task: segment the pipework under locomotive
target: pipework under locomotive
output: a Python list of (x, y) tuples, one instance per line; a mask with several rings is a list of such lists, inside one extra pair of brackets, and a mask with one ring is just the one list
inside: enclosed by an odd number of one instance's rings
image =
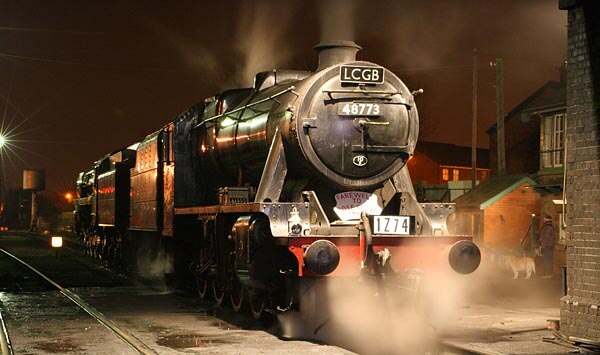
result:
[[(374, 63), (355, 59), (360, 47), (353, 42), (338, 41), (318, 45), (319, 65), (314, 72), (275, 70), (257, 74), (252, 88), (230, 90), (197, 104), (161, 129), (149, 135), (140, 143), (131, 173), (131, 224), (123, 240), (130, 252), (144, 245), (160, 250), (153, 254), (166, 260), (168, 272), (192, 272), (201, 297), (211, 296), (220, 305), (228, 294), (234, 310), (238, 311), (247, 297), (254, 316), (259, 317), (265, 307), (283, 310), (293, 303), (295, 284), (304, 277), (328, 277), (388, 273), (405, 268), (425, 268), (444, 262), (460, 273), (470, 273), (479, 266), (480, 252), (469, 236), (450, 235), (445, 219), (453, 212), (452, 204), (420, 204), (416, 198), (406, 164), (415, 149), (420, 123), (413, 94), (394, 73)], [(152, 228), (132, 228), (149, 219), (153, 219)], [(139, 177), (144, 171), (151, 171), (148, 179)], [(147, 196), (142, 202), (134, 197)]]

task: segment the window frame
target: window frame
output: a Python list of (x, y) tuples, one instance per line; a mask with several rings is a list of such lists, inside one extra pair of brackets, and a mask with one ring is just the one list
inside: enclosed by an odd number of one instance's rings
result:
[(460, 170), (458, 169), (452, 169), (453, 180), (451, 181), (460, 181)]
[(540, 170), (546, 169), (562, 168), (563, 164), (565, 145), (565, 131), (566, 111), (555, 111), (550, 113), (541, 115), (540, 134)]

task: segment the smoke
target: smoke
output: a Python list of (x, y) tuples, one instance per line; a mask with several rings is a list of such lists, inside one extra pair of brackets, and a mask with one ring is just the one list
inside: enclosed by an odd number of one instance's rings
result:
[(342, 40), (355, 40), (355, 12), (357, 4), (355, 0), (324, 0), (319, 2), (320, 34), (321, 41)]
[(218, 62), (214, 53), (210, 50), (201, 46), (202, 40), (191, 35), (185, 35), (172, 29), (160, 22), (147, 17), (140, 17), (140, 23), (157, 34), (160, 39), (171, 44), (175, 51), (179, 54), (179, 58), (192, 70), (202, 73), (213, 72), (218, 69)]
[(384, 288), (378, 288), (374, 279), (348, 280), (330, 279), (326, 281), (304, 284), (301, 290), (300, 314), (280, 314), (279, 319), (284, 337), (314, 339), (337, 345), (361, 354), (411, 354), (426, 353), (435, 348), (437, 335), (452, 325), (454, 320), (458, 318), (463, 302), (463, 294), (465, 278), (455, 273), (432, 275), (425, 275), (417, 270), (410, 270), (404, 275), (402, 287), (388, 279)]
[(167, 281), (165, 276), (174, 272), (173, 259), (173, 255), (169, 253), (165, 253), (161, 251), (155, 256), (151, 256), (150, 254), (140, 253), (136, 258), (137, 273), (144, 279), (151, 280), (156, 286), (160, 285), (163, 287), (167, 287)]
[(234, 45), (236, 50), (242, 58), (239, 74), (234, 79), (234, 85), (243, 87), (247, 87), (252, 85), (255, 74), (262, 71), (275, 69), (285, 64), (290, 59), (291, 51), (289, 43), (286, 36), (289, 24), (293, 23), (292, 18), (296, 2), (288, 1), (272, 3), (265, 1), (242, 2), (239, 11), (240, 16)]
[[(437, 353), (439, 340), (456, 338), (461, 339), (472, 335), (474, 331), (498, 327), (502, 329), (505, 319), (498, 319), (498, 314), (490, 316), (479, 312), (490, 307), (509, 308), (518, 313), (518, 307), (553, 307), (560, 296), (555, 286), (538, 282), (534, 280), (512, 279), (512, 271), (501, 268), (486, 258), (478, 270), (468, 275), (459, 275), (448, 268), (426, 272), (415, 269), (401, 271), (398, 281), (388, 276), (382, 287), (378, 287), (374, 278), (351, 279), (305, 280), (300, 289), (300, 312), (282, 314), (278, 316), (283, 337), (293, 338), (314, 339), (339, 346), (361, 354), (414, 354)], [(529, 326), (544, 327), (546, 323), (535, 320), (518, 320)], [(505, 322), (516, 322), (509, 314)]]
[[(488, 141), (486, 129), (495, 123), (495, 72), (482, 65), (500, 56), (505, 59), (505, 112), (509, 111), (548, 80), (558, 78), (557, 67), (564, 61), (566, 30), (566, 11), (559, 11), (551, 1), (429, 1), (403, 0), (398, 1), (384, 1), (372, 4), (361, 3), (357, 20), (357, 32), (365, 48), (363, 54), (372, 61), (378, 62), (399, 75), (409, 87), (423, 88), (426, 93), (417, 99), (418, 107), (426, 102), (422, 117), (427, 117), (429, 127), (438, 127), (434, 132), (428, 132), (427, 139), (442, 142), (464, 145), (471, 140), (468, 120), (471, 116), (470, 95), (472, 75), (471, 71), (472, 52), (475, 47), (479, 50), (479, 125), (481, 129), (477, 136), (478, 146), (485, 147)], [(448, 87), (469, 94), (456, 97), (448, 94)], [(449, 113), (439, 108), (451, 106), (453, 110)], [(377, 52), (368, 54), (369, 48), (376, 48)]]
[[(387, 58), (391, 64), (400, 67), (417, 68), (426, 68), (448, 64), (448, 55), (456, 50), (457, 42), (464, 33), (465, 28), (464, 23), (469, 14), (464, 8), (455, 4), (448, 4), (437, 2), (418, 3), (410, 1), (400, 1), (389, 5), (388, 11), (371, 13), (373, 17), (372, 22), (376, 25), (363, 29), (372, 35), (389, 37), (393, 38), (386, 50)], [(444, 16), (430, 16), (436, 12)]]
[[(457, 315), (461, 305), (461, 294), (458, 280), (451, 275), (424, 275), (418, 274), (409, 289), (399, 289), (392, 287), (378, 289), (375, 285), (364, 284), (358, 289), (352, 284), (329, 284), (327, 288), (328, 297), (336, 301), (330, 304), (331, 323), (324, 335), (340, 341), (349, 342), (350, 348), (362, 354), (409, 354), (426, 353), (434, 347), (437, 333), (448, 326)], [(444, 297), (440, 299), (440, 289), (444, 290)]]

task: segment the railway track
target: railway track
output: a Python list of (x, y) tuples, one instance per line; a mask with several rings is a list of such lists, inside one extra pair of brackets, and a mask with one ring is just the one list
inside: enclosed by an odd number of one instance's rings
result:
[(437, 355), (502, 355), (504, 354), (495, 351), (489, 350), (477, 349), (450, 341), (439, 341), (436, 345), (436, 350), (434, 353)]
[[(33, 273), (57, 290), (65, 297), (82, 310), (107, 329), (133, 350), (140, 354), (158, 354), (154, 350), (124, 329), (83, 300), (79, 295), (63, 287), (51, 279), (35, 268), (16, 256), (1, 248), (0, 252), (16, 263), (21, 267)], [(9, 333), (2, 320), (3, 353), (12, 354), (12, 347), (10, 341)]]

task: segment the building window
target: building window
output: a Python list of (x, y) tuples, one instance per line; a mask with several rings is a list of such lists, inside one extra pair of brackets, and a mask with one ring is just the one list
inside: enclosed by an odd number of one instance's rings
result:
[(453, 181), (459, 181), (460, 172), (459, 169), (453, 169)]
[(444, 168), (443, 170), (442, 168), (442, 180), (444, 181), (448, 181), (449, 179), (449, 173), (448, 169)]
[(542, 132), (540, 140), (541, 167), (543, 168), (562, 167), (563, 163), (564, 145), (564, 129), (565, 113), (561, 113), (557, 114), (545, 116), (544, 115), (542, 125)]

